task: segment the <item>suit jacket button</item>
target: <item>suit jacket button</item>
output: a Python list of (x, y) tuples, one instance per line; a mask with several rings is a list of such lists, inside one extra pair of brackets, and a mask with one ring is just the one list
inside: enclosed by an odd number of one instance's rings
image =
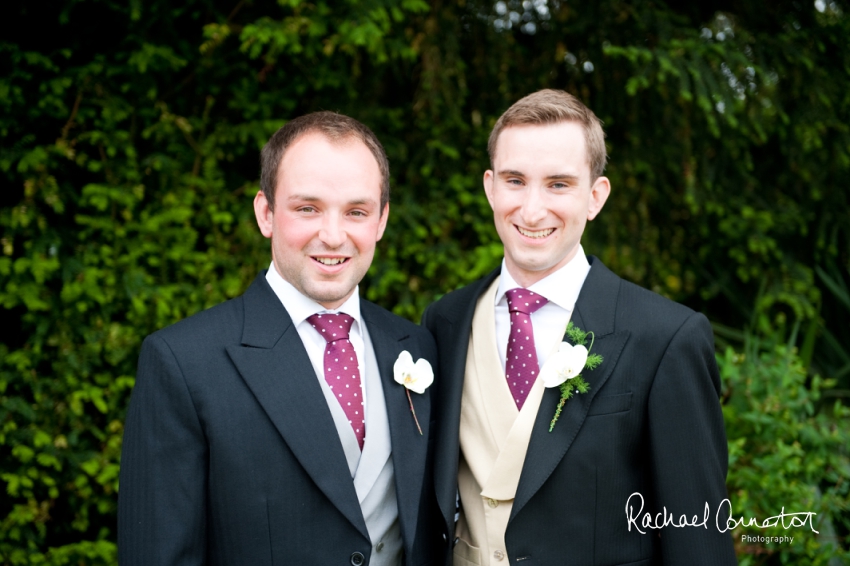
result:
[(502, 561), (505, 557), (505, 553), (497, 549), (494, 553), (494, 558), (498, 561)]
[(365, 558), (363, 554), (359, 552), (354, 552), (350, 558), (350, 562), (352, 566), (362, 566), (365, 562)]

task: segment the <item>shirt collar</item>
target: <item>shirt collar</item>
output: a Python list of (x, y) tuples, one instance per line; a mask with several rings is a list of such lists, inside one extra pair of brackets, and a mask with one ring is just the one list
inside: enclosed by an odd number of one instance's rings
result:
[[(576, 255), (564, 266), (527, 288), (554, 303), (568, 311), (572, 311), (590, 267), (581, 245), (579, 245)], [(521, 287), (510, 274), (503, 257), (499, 285), (495, 298), (496, 305), (503, 301), (507, 301), (505, 294), (510, 289)]]
[(269, 284), (287, 311), (296, 327), (312, 315), (322, 313), (335, 313), (342, 312), (352, 317), (359, 326), (361, 322), (359, 296), (359, 285), (355, 287), (354, 291), (351, 295), (338, 309), (330, 310), (304, 295), (278, 273), (272, 262), (266, 274), (266, 278)]

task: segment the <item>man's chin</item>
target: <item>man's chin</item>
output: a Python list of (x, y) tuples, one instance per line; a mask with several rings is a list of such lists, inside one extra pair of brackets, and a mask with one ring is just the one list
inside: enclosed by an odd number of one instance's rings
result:
[(512, 262), (514, 268), (529, 274), (533, 274), (548, 270), (558, 263), (548, 253), (545, 257), (544, 254), (517, 254)]
[(335, 309), (342, 305), (351, 295), (357, 285), (351, 285), (341, 282), (325, 282), (321, 283), (313, 283), (303, 289), (302, 293), (314, 301), (329, 309)]
[(555, 271), (567, 263), (564, 257), (554, 258), (549, 254), (531, 255), (525, 254), (518, 257), (515, 256), (512, 260), (507, 263), (509, 270), (518, 283), (523, 283), (520, 280), (536, 282)]

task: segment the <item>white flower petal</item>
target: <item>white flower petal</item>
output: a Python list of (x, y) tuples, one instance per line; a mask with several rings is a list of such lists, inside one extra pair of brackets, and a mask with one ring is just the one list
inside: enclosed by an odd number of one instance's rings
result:
[(411, 354), (405, 350), (400, 353), (393, 367), (394, 375), (394, 380), (408, 389), (416, 393), (422, 393), (433, 383), (434, 377), (433, 369), (428, 361), (421, 358), (414, 364)]
[(543, 380), (544, 386), (548, 388), (557, 387), (563, 383), (567, 378), (561, 371), (565, 364), (569, 353), (568, 351), (559, 351), (548, 358), (546, 362), (541, 369), (538, 378)]
[(567, 380), (579, 375), (583, 369), (588, 356), (587, 348), (581, 345), (573, 346), (566, 342), (563, 342), (559, 345), (558, 352), (549, 357), (540, 372), (539, 378), (543, 380), (545, 387), (550, 388), (559, 386)]
[(404, 349), (399, 355), (393, 366), (394, 378), (395, 381), (400, 384), (405, 385), (406, 379), (412, 372), (414, 367), (414, 363), (411, 354)]
[(588, 351), (586, 347), (582, 345), (575, 345), (572, 350), (571, 364), (574, 364), (577, 369), (577, 373), (580, 373), (584, 367), (587, 360), (588, 355)]
[(434, 377), (433, 371), (431, 365), (427, 360), (420, 358), (415, 364), (412, 374), (413, 380), (406, 386), (413, 392), (421, 394), (433, 383)]

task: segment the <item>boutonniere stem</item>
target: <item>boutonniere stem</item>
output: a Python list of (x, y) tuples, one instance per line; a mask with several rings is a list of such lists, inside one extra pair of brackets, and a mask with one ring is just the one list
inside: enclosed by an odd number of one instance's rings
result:
[(425, 359), (421, 358), (414, 363), (411, 355), (408, 351), (404, 350), (399, 355), (393, 367), (394, 376), (394, 380), (405, 387), (410, 409), (414, 419), (419, 434), (423, 436), (423, 432), (417, 418), (411, 396), (411, 390), (416, 393), (421, 394), (433, 383), (434, 376), (432, 368), (429, 362)]
[[(583, 369), (593, 370), (603, 362), (603, 357), (598, 354), (590, 354), (595, 338), (593, 331), (583, 331), (569, 321), (564, 334), (574, 343), (561, 342), (558, 351), (548, 359), (541, 370), (539, 375), (547, 388), (559, 387), (561, 396), (548, 431), (552, 432), (565, 404), (574, 394), (585, 393), (591, 388), (581, 375)], [(586, 347), (588, 337), (590, 337), (590, 346)]]
[(409, 403), (409, 406), (414, 419), (415, 423), (420, 435), (424, 435), (423, 434), (422, 430), (417, 418), (410, 393), (410, 389), (406, 389), (406, 392)]

